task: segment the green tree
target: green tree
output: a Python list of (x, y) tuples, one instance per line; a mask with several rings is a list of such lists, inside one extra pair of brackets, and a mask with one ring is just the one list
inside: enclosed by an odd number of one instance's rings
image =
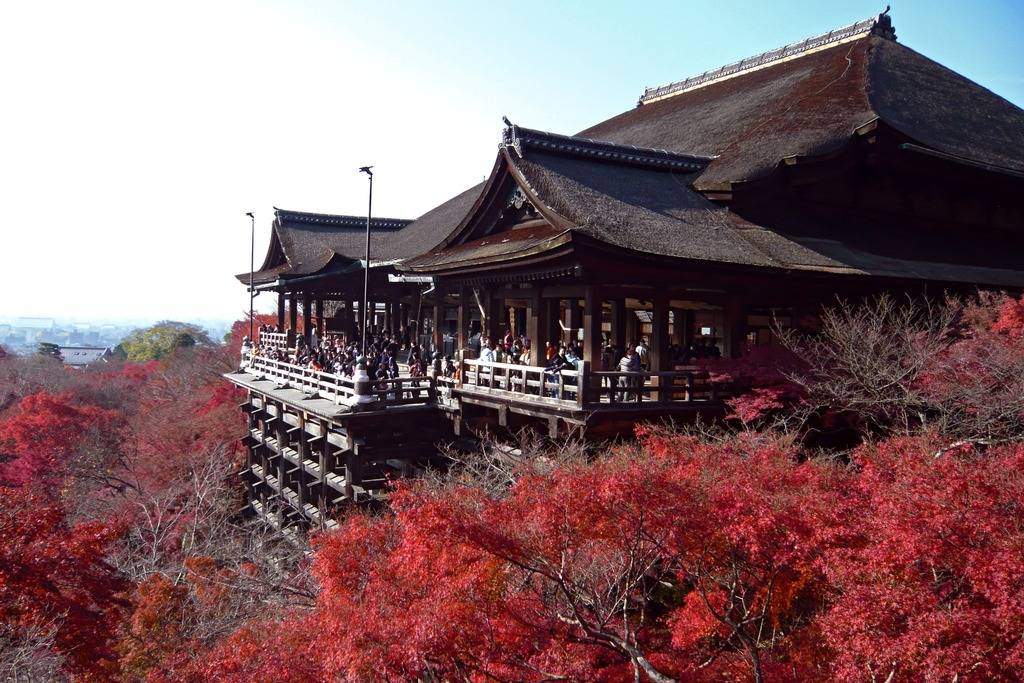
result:
[[(37, 349), (37, 353), (42, 356), (54, 358), (60, 360), (62, 357), (59, 345), (53, 343), (43, 342), (39, 342)], [(1, 357), (4, 354), (0, 354)]]
[(142, 362), (161, 359), (173, 353), (178, 349), (201, 345), (212, 345), (213, 343), (205, 331), (196, 325), (173, 321), (161, 321), (151, 327), (135, 330), (121, 342), (117, 351), (124, 354), (127, 360), (135, 362)]

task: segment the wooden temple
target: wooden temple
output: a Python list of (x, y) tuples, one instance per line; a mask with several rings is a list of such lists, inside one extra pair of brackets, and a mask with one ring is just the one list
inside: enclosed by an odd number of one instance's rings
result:
[[(329, 518), (332, 507), (376, 495), (387, 472), (409, 473), (430, 459), (433, 442), (452, 435), (533, 426), (554, 435), (576, 427), (594, 438), (624, 433), (639, 421), (716, 415), (722, 399), (697, 369), (676, 364), (670, 349), (700, 341), (734, 357), (750, 346), (774, 344), (773, 324), (814, 330), (821, 305), (883, 292), (939, 295), (985, 288), (1024, 289), (1024, 110), (898, 42), (888, 14), (883, 15), (644, 93), (636, 107), (570, 137), (507, 123), (488, 179), (414, 220), (374, 219), (367, 323), (406, 334), (458, 362), (459, 379), (398, 380), (366, 397), (353, 381), (261, 359), (228, 379), (249, 391), (251, 474), (256, 506), (276, 495), (313, 523)], [(256, 289), (278, 293), (282, 346), (360, 325), (365, 218), (277, 210), (267, 259), (255, 277)], [(527, 336), (532, 346), (531, 366), (486, 363), (475, 358), (479, 335), (501, 338), (509, 331)], [(651, 365), (622, 392), (615, 368), (601, 365), (604, 340), (621, 349), (646, 337)], [(545, 378), (544, 343), (578, 339), (583, 351), (580, 369)]]

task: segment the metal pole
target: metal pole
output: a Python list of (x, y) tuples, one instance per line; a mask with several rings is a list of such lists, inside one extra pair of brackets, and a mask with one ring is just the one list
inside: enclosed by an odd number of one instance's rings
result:
[(251, 220), (251, 248), (250, 271), (249, 285), (250, 305), (249, 311), (250, 323), (249, 327), (250, 331), (249, 337), (250, 343), (255, 343), (254, 336), (254, 248), (255, 238), (254, 213), (248, 211), (247, 214)]
[(368, 175), (369, 183), (369, 193), (368, 208), (366, 226), (366, 242), (365, 257), (364, 280), (364, 293), (362, 303), (362, 311), (361, 348), (363, 357), (365, 358), (367, 347), (366, 343), (368, 322), (369, 322), (368, 299), (368, 286), (370, 266), (371, 223), (372, 207), (372, 197), (373, 179), (372, 166), (364, 166), (358, 170)]

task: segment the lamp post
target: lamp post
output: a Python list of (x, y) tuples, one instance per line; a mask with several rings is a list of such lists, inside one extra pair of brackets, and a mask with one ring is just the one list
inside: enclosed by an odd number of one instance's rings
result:
[(254, 305), (253, 307), (255, 293), (254, 292), (254, 259), (255, 225), (253, 212), (248, 212), (245, 214), (251, 218), (251, 242), (249, 287), (250, 303), (249, 313), (250, 323), (249, 327), (250, 331), (249, 338), (251, 343), (255, 344), (254, 335)]
[(366, 227), (365, 265), (364, 272), (364, 293), (362, 303), (361, 352), (365, 360), (366, 352), (366, 344), (368, 321), (368, 287), (370, 264), (370, 252), (371, 230), (373, 175), (371, 166), (360, 167), (359, 172), (367, 174), (369, 182), (369, 194)]

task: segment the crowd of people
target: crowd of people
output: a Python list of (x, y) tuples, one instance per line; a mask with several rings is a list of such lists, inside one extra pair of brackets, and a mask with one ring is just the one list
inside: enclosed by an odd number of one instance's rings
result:
[(329, 373), (349, 378), (353, 377), (359, 363), (363, 362), (370, 379), (382, 380), (400, 377), (399, 352), (407, 352), (406, 362), (410, 376), (425, 376), (428, 360), (423, 350), (408, 331), (404, 329), (397, 334), (387, 331), (378, 331), (368, 334), (365, 358), (361, 348), (362, 339), (357, 330), (354, 334), (332, 333), (319, 340), (314, 333), (308, 345), (302, 336), (296, 336), (294, 349), (285, 348), (278, 344), (263, 341), (264, 333), (282, 331), (271, 325), (261, 325), (255, 345), (246, 336), (242, 350), (243, 357), (261, 357), (284, 362), (301, 367)]
[[(283, 332), (273, 325), (261, 325), (255, 345), (246, 337), (242, 347), (243, 363), (247, 357), (262, 357), (351, 378), (360, 362), (364, 360), (366, 372), (373, 381), (400, 377), (399, 357), (404, 355), (409, 377), (423, 377), (432, 369), (436, 376), (458, 380), (459, 369), (451, 355), (423, 348), (409, 330), (404, 328), (397, 334), (387, 331), (375, 331), (368, 335), (365, 359), (361, 352), (361, 337), (357, 330), (352, 334), (330, 334), (319, 340), (314, 333), (308, 345), (302, 337), (296, 337), (294, 349), (288, 349), (278, 343), (264, 342), (265, 333)], [(564, 370), (580, 370), (583, 352), (576, 340), (544, 342), (542, 364), (533, 362), (533, 344), (525, 335), (515, 335), (509, 330), (502, 339), (478, 336), (471, 340), (470, 347), (481, 361), (517, 365), (542, 365), (547, 383), (554, 383)], [(647, 337), (643, 336), (622, 350), (606, 338), (602, 340), (599, 370), (624, 373), (642, 373), (651, 371), (651, 355)], [(689, 365), (704, 359), (721, 357), (721, 352), (716, 343), (700, 339), (686, 345), (673, 344), (667, 349), (671, 365)], [(621, 387), (636, 386), (635, 378), (621, 377), (618, 383)]]

